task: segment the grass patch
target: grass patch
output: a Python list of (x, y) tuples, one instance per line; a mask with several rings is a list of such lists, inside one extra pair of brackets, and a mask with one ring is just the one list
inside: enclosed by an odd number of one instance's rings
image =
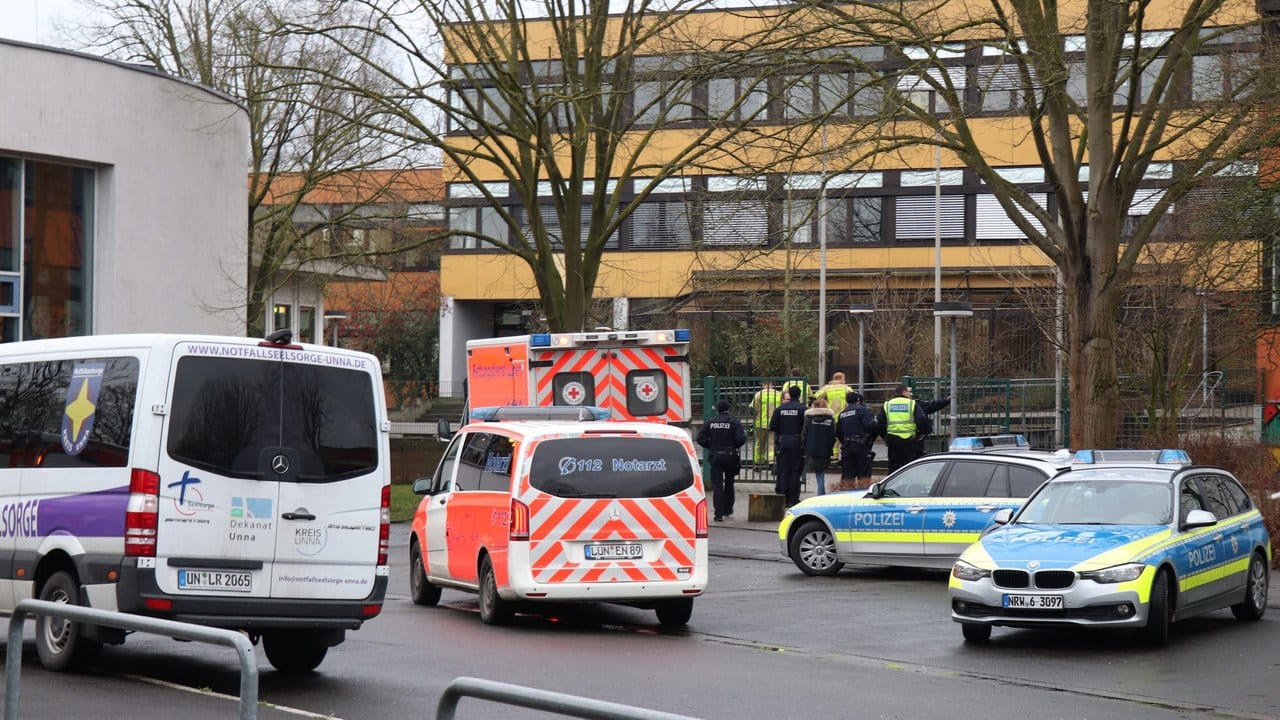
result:
[(411, 520), (422, 497), (413, 493), (411, 484), (391, 484), (391, 522), (406, 522)]

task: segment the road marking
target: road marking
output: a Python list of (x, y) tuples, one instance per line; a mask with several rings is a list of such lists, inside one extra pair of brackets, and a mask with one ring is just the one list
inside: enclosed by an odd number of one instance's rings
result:
[[(221, 699), (225, 699), (240, 703), (240, 697), (210, 690), (194, 688), (184, 685), (138, 675), (127, 674), (122, 676), (132, 680), (167, 688)], [(314, 718), (324, 720), (342, 720), (331, 714), (323, 714), (275, 704), (259, 700), (258, 705), (285, 713), (308, 718)]]

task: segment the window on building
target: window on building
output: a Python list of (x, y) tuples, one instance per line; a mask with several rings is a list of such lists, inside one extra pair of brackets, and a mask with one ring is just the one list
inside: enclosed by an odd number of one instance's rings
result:
[(762, 121), (767, 119), (768, 90), (765, 80), (749, 77), (715, 78), (708, 82), (707, 118), (713, 122), (733, 122)]
[(89, 276), (86, 260), (92, 253), (95, 171), (60, 164), (26, 161), (24, 165), (22, 226), (24, 233), (22, 264), (23, 339), (59, 337), (89, 334)]
[(662, 200), (648, 199), (633, 212), (630, 218), (630, 246), (639, 248), (650, 247), (671, 247), (686, 248), (692, 246), (692, 209), (689, 203), (684, 199)]
[(689, 121), (693, 114), (692, 94), (688, 84), (672, 80), (655, 80), (636, 83), (633, 95), (633, 111), (636, 123), (643, 125), (665, 124)]
[(273, 306), (273, 313), (272, 326), (273, 330), (291, 329), (291, 324), (292, 306), (289, 304), (278, 303)]
[(883, 199), (879, 197), (851, 197), (832, 199), (828, 207), (827, 214), (829, 244), (868, 243), (882, 242)]
[(705, 202), (703, 207), (702, 240), (703, 245), (760, 245), (765, 243), (768, 237), (768, 215), (766, 202), (761, 199), (739, 199), (727, 200), (713, 199)]
[[(927, 196), (906, 196), (896, 198), (896, 209), (895, 216), (896, 231), (895, 238), (900, 241), (933, 240), (940, 229), (940, 237), (945, 240), (959, 240), (964, 238), (965, 216), (964, 195), (942, 195), (940, 207), (932, 194)], [(940, 224), (938, 213), (940, 208)]]
[[(491, 206), (452, 207), (448, 211), (450, 229), (475, 233), (503, 242), (508, 241), (508, 227), (499, 210)], [(451, 238), (450, 245), (451, 249), (474, 249), (490, 246), (474, 236), (465, 236), (459, 235)]]
[(801, 121), (807, 118), (840, 117), (847, 114), (850, 91), (850, 75), (843, 73), (825, 73), (813, 75), (796, 76), (784, 79), (783, 105), (782, 109), (785, 119), (792, 122)]
[(450, 106), (455, 109), (447, 115), (448, 131), (453, 132), (479, 130), (487, 124), (506, 125), (510, 112), (508, 104), (497, 88), (482, 88), (468, 87), (455, 89), (450, 92), (451, 99)]
[(301, 306), (299, 310), (299, 318), (298, 341), (306, 343), (314, 343), (316, 336), (316, 323), (317, 319), (316, 308), (312, 306)]
[[(1026, 235), (1009, 216), (993, 194), (977, 194), (975, 206), (975, 236), (978, 241), (989, 240), (1014, 240), (1025, 239)], [(1047, 193), (1030, 193), (1032, 200), (1042, 207), (1047, 207)], [(1043, 225), (1024, 210), (1021, 214), (1027, 218), (1038, 231), (1043, 232)]]
[(9, 342), (20, 339), (19, 329), (21, 288), (20, 221), (22, 207), (21, 174), (21, 162), (16, 159), (0, 157), (0, 341)]

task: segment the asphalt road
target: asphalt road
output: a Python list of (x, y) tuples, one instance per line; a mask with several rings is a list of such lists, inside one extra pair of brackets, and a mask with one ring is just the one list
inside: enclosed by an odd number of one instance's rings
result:
[[(990, 716), (1052, 718), (1280, 718), (1280, 695), (1273, 690), (1280, 663), (1280, 611), (1255, 624), (1238, 623), (1226, 611), (1176, 626), (1170, 646), (1155, 650), (1114, 634), (997, 630), (988, 646), (967, 646), (946, 613), (946, 573), (867, 568), (847, 570), (833, 579), (805, 577), (779, 554), (772, 534), (740, 526), (717, 526), (712, 533), (712, 587), (697, 603), (687, 632), (659, 633), (652, 612), (604, 605), (562, 607), (519, 617), (511, 628), (491, 628), (479, 623), (473, 596), (446, 590), (441, 608), (419, 608), (407, 601), (405, 552), (393, 555), (392, 592), (382, 615), (334, 649), (316, 674), (298, 679), (279, 675), (260, 657), (260, 697), (276, 706), (260, 708), (259, 717), (408, 718), (433, 718), (439, 697), (452, 678), (468, 675), (706, 718), (913, 718)], [(209, 694), (237, 692), (237, 664), (230, 650), (136, 635), (124, 647), (110, 649), (91, 675), (56, 676), (40, 670), (30, 639), (23, 648), (22, 717), (236, 718), (236, 701)], [(459, 706), (458, 718), (549, 717), (468, 699)], [(407, 547), (407, 526), (393, 528), (393, 548)]]

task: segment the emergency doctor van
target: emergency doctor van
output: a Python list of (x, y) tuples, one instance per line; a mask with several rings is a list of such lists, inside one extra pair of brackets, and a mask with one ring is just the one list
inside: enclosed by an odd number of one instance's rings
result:
[[(0, 344), (0, 608), (9, 609), (26, 597), (246, 631), (255, 644), (261, 638), (268, 658), (279, 671), (300, 672), (317, 668), (329, 649), (380, 611), (386, 589), (389, 530), (388, 430), (379, 363), (372, 355), (329, 347), (294, 345), (283, 331), (264, 341), (245, 338), (160, 335), (96, 336)], [(40, 616), (35, 625), (41, 663), (54, 671), (83, 667), (105, 643), (122, 643), (124, 632)]]
[(550, 333), (471, 340), (467, 342), (468, 405), (472, 408), (504, 406), (599, 406), (611, 411), (613, 419), (665, 423), (688, 428), (691, 417), (689, 347), (690, 330), (676, 330), (626, 331), (604, 330), (575, 333)]
[(520, 605), (552, 601), (598, 601), (655, 609), (660, 625), (679, 628), (690, 620), (694, 598), (705, 591), (708, 578), (707, 511), (699, 464), (687, 431), (658, 424), (634, 422), (498, 421), (471, 423), (454, 436), (434, 475), (414, 482), (414, 491), (424, 496), (414, 516), (410, 545), (410, 591), (415, 604), (436, 605), (445, 586), (479, 593), (480, 618), (487, 624), (503, 624)]

